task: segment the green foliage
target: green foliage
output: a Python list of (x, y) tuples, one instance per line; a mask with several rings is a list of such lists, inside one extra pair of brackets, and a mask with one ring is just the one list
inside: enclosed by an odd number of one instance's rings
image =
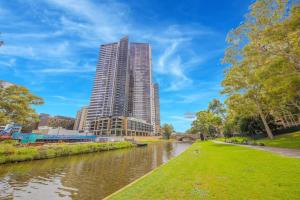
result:
[(224, 140), (222, 141), (229, 143), (239, 144), (248, 145), (257, 145), (264, 146), (264, 143), (259, 142), (254, 140), (250, 138), (244, 137), (233, 137), (229, 138), (224, 138)]
[(274, 139), (264, 138), (256, 140), (250, 137), (237, 137), (223, 138), (217, 139), (224, 142), (239, 144), (253, 145), (268, 146), (278, 147), (285, 148), (291, 148), (300, 149), (300, 131), (294, 133), (279, 135), (274, 137)]
[(213, 136), (214, 136), (219, 133), (220, 133), (220, 128), (222, 125), (222, 119), (218, 115), (213, 113), (214, 112), (206, 111), (201, 111), (197, 113), (196, 114), (196, 121), (195, 119), (192, 123), (192, 129), (197, 130), (197, 132), (208, 135)]
[(193, 126), (187, 130), (186, 133), (187, 134), (198, 134), (198, 130)]
[(65, 156), (102, 151), (117, 149), (132, 147), (135, 146), (129, 142), (116, 142), (100, 143), (92, 142), (90, 143), (54, 144), (45, 145), (40, 147), (18, 147), (12, 144), (0, 143), (0, 164), (2, 163), (17, 162), (30, 160), (43, 159)]
[(221, 117), (223, 118), (221, 119), (225, 119), (225, 116), (226, 110), (224, 106), (220, 101), (219, 99), (213, 99), (210, 103), (209, 101), (208, 110), (209, 111)]
[(168, 139), (169, 139), (171, 134), (174, 132), (175, 132), (173, 127), (172, 124), (163, 124), (161, 129), (165, 138)]
[(291, 112), (294, 108), (300, 111), (300, 47), (299, 43), (300, 13), (300, 7), (299, 3), (277, 0), (258, 0), (250, 6), (250, 11), (246, 16), (245, 21), (238, 27), (229, 33), (227, 39), (229, 46), (226, 50), (223, 62), (228, 63), (230, 67), (225, 72), (225, 77), (222, 83), (223, 89), (222, 93), (228, 95), (226, 103), (231, 114), (235, 117), (247, 118), (259, 115), (263, 123), (265, 130), (271, 139), (273, 136), (266, 118), (270, 115), (278, 118), (282, 118), (283, 112)]
[(19, 144), (19, 141), (15, 140), (3, 140), (5, 141), (1, 141), (0, 144), (0, 145), (3, 144), (10, 144), (15, 145)]
[(22, 125), (36, 121), (38, 120), (38, 116), (35, 111), (32, 107), (32, 105), (39, 105), (43, 104), (43, 100), (39, 97), (32, 94), (30, 92), (27, 88), (20, 86), (12, 85), (14, 86), (5, 87), (7, 88), (0, 87), (0, 124), (4, 124), (12, 122), (17, 123)]
[(154, 200), (177, 199), (204, 199), (208, 200), (215, 199), (230, 199), (234, 200), (247, 199), (262, 199), (266, 200), (277, 199), (299, 199), (300, 189), (298, 184), (300, 179), (300, 159), (284, 157), (270, 152), (256, 150), (251, 148), (229, 145), (215, 144), (211, 142), (196, 142), (187, 150), (180, 155), (171, 160), (166, 164), (161, 166), (148, 175), (113, 195), (108, 199), (113, 200), (124, 199), (137, 200), (141, 199), (145, 200), (156, 199)]

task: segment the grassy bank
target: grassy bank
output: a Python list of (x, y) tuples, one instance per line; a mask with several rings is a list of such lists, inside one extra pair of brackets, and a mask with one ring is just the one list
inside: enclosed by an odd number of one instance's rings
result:
[(295, 148), (300, 149), (300, 131), (298, 131), (296, 132), (277, 136), (273, 139), (272, 140), (268, 139), (269, 138), (259, 140), (259, 142), (263, 143), (267, 146), (279, 147), (288, 148)]
[(297, 131), (297, 132), (286, 134), (275, 136), (273, 139), (265, 138), (257, 140), (253, 140), (252, 138), (242, 137), (223, 138), (219, 138), (218, 140), (228, 142), (240, 144), (260, 145), (278, 147), (287, 148), (291, 148), (300, 149), (300, 131)]
[(299, 185), (300, 175), (300, 159), (284, 157), (268, 152), (232, 145), (215, 144), (211, 142), (196, 142), (186, 151), (166, 164), (156, 169), (150, 174), (108, 198), (113, 200), (121, 199), (123, 200), (128, 199), (132, 200), (147, 199), (151, 200), (164, 199), (248, 199), (298, 199), (300, 195), (300, 189)]
[(90, 143), (73, 143), (65, 144), (67, 143), (57, 144), (51, 144), (35, 147), (26, 146), (24, 147), (19, 147), (15, 144), (7, 143), (0, 143), (0, 164), (6, 163), (26, 161), (32, 160), (53, 158), (56, 157), (73, 155), (87, 153), (104, 151), (131, 147), (134, 145), (129, 142), (120, 142), (100, 143), (92, 142)]

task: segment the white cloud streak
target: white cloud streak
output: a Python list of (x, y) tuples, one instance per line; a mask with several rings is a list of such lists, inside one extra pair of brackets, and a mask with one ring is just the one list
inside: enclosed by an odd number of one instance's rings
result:
[[(181, 90), (192, 85), (193, 81), (188, 75), (189, 70), (194, 66), (198, 65), (205, 60), (205, 55), (200, 55), (189, 48), (191, 52), (188, 56), (185, 51), (191, 44), (193, 39), (215, 34), (210, 28), (204, 27), (197, 24), (186, 25), (170, 24), (166, 26), (146, 27), (140, 24), (136, 24), (134, 19), (131, 15), (131, 10), (128, 5), (114, 1), (108, 1), (96, 2), (89, 0), (82, 1), (76, 0), (44, 0), (43, 2), (25, 1), (33, 7), (39, 4), (46, 6), (43, 12), (37, 9), (35, 13), (43, 22), (47, 22), (50, 27), (49, 31), (34, 31), (27, 30), (21, 33), (6, 33), (7, 45), (0, 49), (0, 54), (7, 56), (19, 57), (27, 59), (40, 60), (48, 63), (47, 67), (37, 67), (28, 69), (27, 72), (49, 74), (64, 74), (88, 72), (93, 72), (96, 66), (82, 67), (82, 62), (87, 63), (91, 61), (84, 61), (80, 60), (80, 54), (86, 51), (90, 52), (98, 51), (99, 44), (115, 41), (124, 35), (128, 35), (133, 38), (137, 38), (142, 41), (149, 42), (153, 46), (154, 56), (153, 66), (154, 72), (164, 77), (168, 82), (163, 90), (168, 92)], [(24, 23), (16, 16), (14, 16), (14, 23)], [(65, 64), (63, 60), (72, 60), (73, 64)], [(37, 25), (28, 23), (26, 26), (33, 27)], [(57, 20), (53, 23), (53, 16)], [(10, 44), (10, 41), (16, 41), (15, 43)], [(4, 12), (3, 8), (0, 12)]]

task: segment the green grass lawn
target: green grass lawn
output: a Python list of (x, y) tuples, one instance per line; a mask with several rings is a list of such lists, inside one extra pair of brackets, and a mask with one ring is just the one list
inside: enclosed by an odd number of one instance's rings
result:
[(300, 149), (300, 131), (292, 133), (281, 135), (274, 137), (275, 138), (271, 140), (269, 139), (261, 139), (257, 141), (264, 143), (267, 146), (281, 147), (286, 148), (296, 148)]
[(294, 200), (300, 198), (300, 159), (285, 157), (272, 153), (239, 146), (220, 144), (215, 144), (211, 142), (196, 142), (189, 149), (177, 157), (171, 160), (166, 164), (158, 168), (148, 175), (112, 196), (107, 199), (152, 200), (160, 199), (163, 200), (169, 199), (170, 200), (176, 199), (180, 200), (191, 199), (234, 199), (238, 200), (245, 199), (253, 200), (260, 199), (264, 200), (269, 199), (277, 199)]

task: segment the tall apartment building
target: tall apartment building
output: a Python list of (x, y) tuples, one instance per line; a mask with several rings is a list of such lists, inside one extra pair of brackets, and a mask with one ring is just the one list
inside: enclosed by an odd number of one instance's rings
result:
[(73, 130), (84, 131), (86, 126), (86, 120), (88, 109), (88, 107), (84, 106), (86, 107), (83, 107), (77, 112), (76, 119), (75, 121)]
[(95, 118), (119, 115), (122, 116), (127, 114), (127, 91), (129, 82), (128, 73), (129, 68), (128, 63), (128, 38), (123, 38), (118, 42), (109, 44), (101, 45), (100, 53), (99, 57), (99, 61), (96, 68), (96, 73), (90, 101), (90, 105), (88, 110), (87, 121), (91, 121), (97, 119)]
[(129, 101), (132, 105), (129, 111), (129, 115), (135, 118), (144, 120), (149, 123), (151, 123), (151, 94), (152, 72), (152, 64), (151, 49), (149, 44), (145, 43), (130, 43), (130, 71), (132, 80), (130, 86), (128, 86), (132, 88), (132, 92), (131, 97)]
[(153, 83), (153, 94), (154, 98), (153, 96), (154, 104), (153, 102), (154, 108), (154, 114), (152, 115), (156, 116), (154, 118), (154, 131), (156, 134), (160, 134), (160, 110), (159, 93), (159, 86), (156, 82), (154, 85)]
[[(93, 88), (87, 115), (87, 126), (91, 129), (91, 125), (94, 132), (101, 135), (102, 133), (106, 135), (112, 132), (106, 129), (104, 133), (96, 129), (98, 125), (92, 122), (99, 121), (102, 123), (101, 118), (120, 117), (130, 117), (130, 121), (137, 119), (137, 124), (141, 123), (141, 119), (146, 125), (150, 124), (154, 125), (155, 116), (155, 102), (153, 96), (155, 92), (151, 92), (152, 85), (152, 58), (150, 45), (146, 43), (128, 43), (128, 37), (124, 37), (118, 42), (102, 45), (100, 50), (99, 61), (97, 65)], [(152, 132), (155, 129), (153, 125)]]

